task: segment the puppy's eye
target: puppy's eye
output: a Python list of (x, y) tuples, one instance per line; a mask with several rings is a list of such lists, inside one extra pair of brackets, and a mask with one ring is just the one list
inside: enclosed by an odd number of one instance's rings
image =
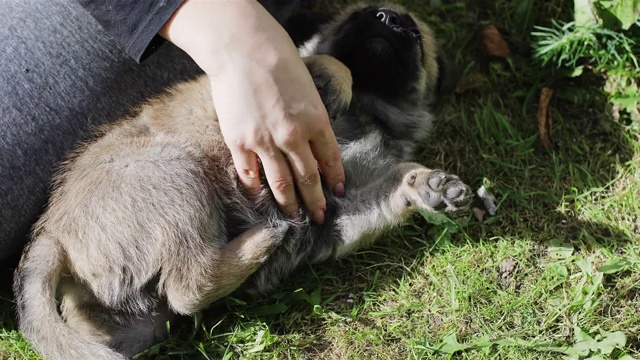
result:
[(411, 29), (410, 28), (410, 32), (413, 37), (417, 39), (419, 39), (421, 38), (421, 34), (419, 30), (415, 28)]

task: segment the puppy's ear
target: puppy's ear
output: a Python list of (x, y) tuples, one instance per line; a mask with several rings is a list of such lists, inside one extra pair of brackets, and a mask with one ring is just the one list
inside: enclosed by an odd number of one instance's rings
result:
[(436, 85), (436, 94), (439, 96), (444, 96), (452, 94), (454, 91), (460, 78), (460, 73), (456, 66), (449, 59), (445, 53), (440, 49), (436, 58), (438, 66), (438, 77)]

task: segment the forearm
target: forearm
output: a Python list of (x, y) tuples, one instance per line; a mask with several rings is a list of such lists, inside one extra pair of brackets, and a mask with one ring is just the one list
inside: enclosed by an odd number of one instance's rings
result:
[(265, 32), (264, 22), (267, 18), (275, 23), (275, 31), (282, 31), (281, 37), (289, 38), (286, 33), (262, 6), (257, 0), (216, 1), (200, 0), (187, 0), (179, 7), (160, 30), (159, 34), (189, 54), (193, 59), (205, 72), (211, 76), (219, 73), (224, 66), (239, 61), (251, 61), (255, 54), (261, 54), (260, 62), (264, 64), (276, 63), (282, 52), (289, 49), (276, 49), (276, 42), (270, 40), (268, 36), (273, 36), (273, 27), (270, 32)]

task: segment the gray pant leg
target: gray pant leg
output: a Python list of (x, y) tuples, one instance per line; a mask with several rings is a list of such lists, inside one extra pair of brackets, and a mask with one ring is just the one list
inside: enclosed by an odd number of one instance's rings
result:
[[(0, 136), (0, 265), (24, 246), (29, 230), (45, 205), (52, 175), (57, 165), (79, 142), (86, 140), (97, 126), (117, 120), (135, 104), (159, 91), (174, 82), (195, 76), (200, 70), (184, 53), (170, 44), (166, 44), (142, 64), (137, 64), (123, 53), (83, 8), (71, 0), (1, 0), (0, 5), (0, 18), (4, 20), (0, 30)], [(292, 13), (298, 0), (265, 0), (264, 5), (282, 22)]]

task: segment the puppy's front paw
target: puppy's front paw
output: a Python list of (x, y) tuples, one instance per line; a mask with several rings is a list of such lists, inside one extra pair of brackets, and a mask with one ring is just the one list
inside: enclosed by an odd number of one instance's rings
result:
[(335, 58), (327, 55), (315, 55), (304, 59), (306, 65), (313, 79), (319, 94), (326, 108), (330, 119), (333, 120), (342, 115), (348, 108), (350, 104), (352, 95), (352, 79), (351, 74), (347, 67)]
[(471, 202), (473, 198), (473, 194), (470, 188), (460, 180), (457, 176), (446, 173), (440, 170), (433, 170), (425, 168), (412, 169), (404, 175), (401, 187), (401, 191), (405, 202), (405, 206), (422, 208), (427, 210), (436, 211), (456, 211), (466, 208)]

